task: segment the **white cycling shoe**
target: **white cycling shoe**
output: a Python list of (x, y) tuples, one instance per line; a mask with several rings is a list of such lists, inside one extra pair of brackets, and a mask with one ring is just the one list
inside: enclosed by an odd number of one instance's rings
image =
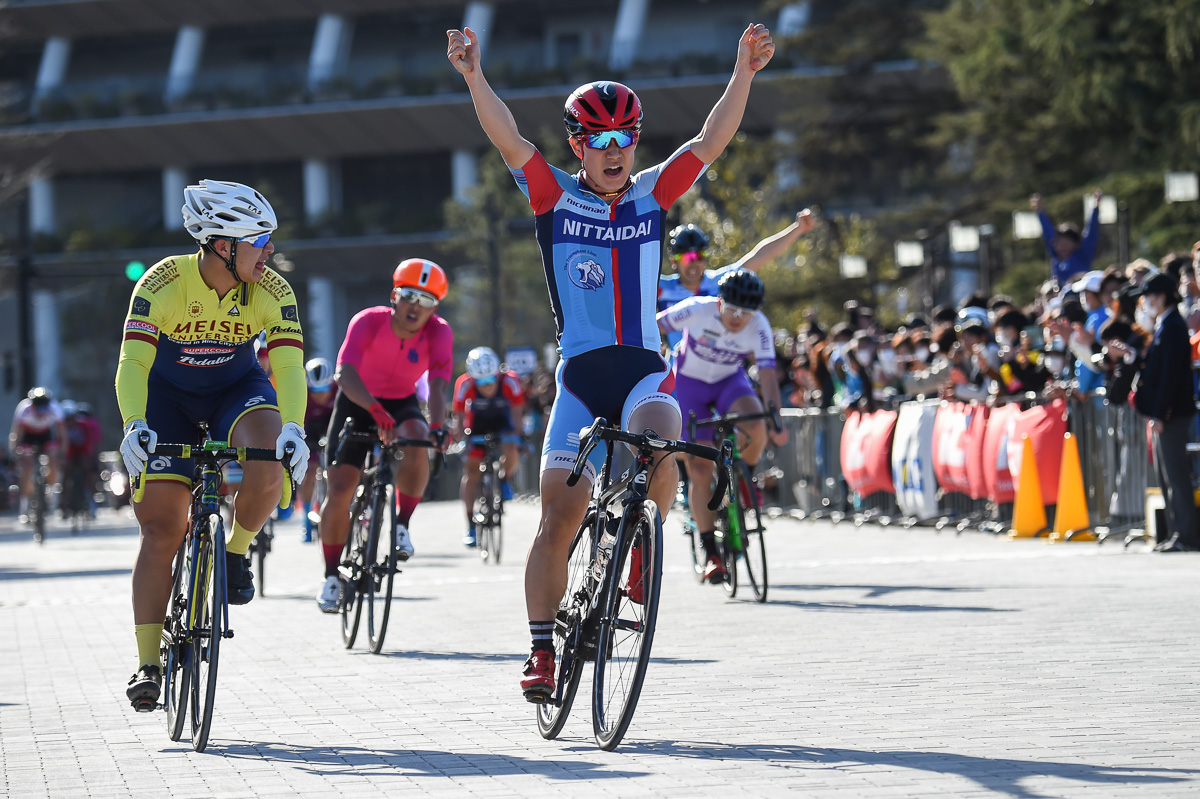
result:
[(397, 523), (395, 530), (396, 552), (398, 560), (402, 561), (406, 561), (415, 554), (408, 529), (405, 525)]
[(331, 614), (339, 612), (342, 593), (340, 577), (336, 576), (329, 576), (316, 598), (317, 604), (322, 612)]

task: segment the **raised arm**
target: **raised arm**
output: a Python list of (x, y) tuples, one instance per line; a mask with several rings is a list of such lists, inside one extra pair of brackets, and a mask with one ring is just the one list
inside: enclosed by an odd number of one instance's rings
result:
[(739, 40), (737, 59), (731, 79), (724, 93), (710, 113), (699, 135), (693, 140), (691, 150), (704, 164), (712, 163), (723, 151), (735, 134), (741, 123), (754, 74), (766, 66), (774, 53), (775, 47), (768, 30), (764, 25), (751, 23)]
[(743, 268), (756, 272), (764, 266), (785, 253), (800, 237), (812, 230), (815, 225), (815, 219), (809, 208), (797, 213), (795, 222), (777, 233), (761, 241), (739, 261)]
[(447, 31), (448, 40), (447, 55), (449, 61), (465, 80), (483, 130), (511, 169), (518, 169), (525, 165), (536, 151), (534, 146), (520, 135), (511, 112), (495, 93), (485, 79), (481, 66), (481, 50), (475, 33), (468, 26), (463, 32), (456, 29)]

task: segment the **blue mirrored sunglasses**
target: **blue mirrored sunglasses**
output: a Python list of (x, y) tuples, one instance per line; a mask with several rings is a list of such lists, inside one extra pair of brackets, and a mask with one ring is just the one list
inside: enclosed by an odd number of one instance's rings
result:
[(498, 379), (498, 375), (492, 375), (487, 377), (477, 378), (474, 381), (477, 386), (488, 386), (496, 383)]
[(267, 233), (257, 236), (250, 236), (238, 238), (237, 241), (249, 243), (256, 248), (264, 248), (270, 240), (271, 234)]
[(622, 149), (631, 146), (638, 140), (639, 132), (631, 129), (614, 130), (585, 135), (580, 137), (588, 148), (602, 150), (607, 149), (611, 143), (616, 142), (617, 146)]

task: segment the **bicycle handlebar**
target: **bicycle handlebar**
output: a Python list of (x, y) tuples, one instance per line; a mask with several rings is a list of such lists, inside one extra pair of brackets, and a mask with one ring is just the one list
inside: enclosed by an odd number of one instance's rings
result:
[[(275, 449), (252, 447), (232, 447), (227, 442), (210, 440), (201, 445), (157, 443), (152, 454), (189, 459), (200, 454), (211, 456), (213, 460), (224, 460), (274, 462), (282, 463), (288, 478), (284, 483), (279, 506), (282, 509), (290, 507), (295, 491), (295, 486), (288, 463), (295, 451), (295, 447), (290, 444), (286, 445), (283, 458), (277, 458)], [(143, 472), (135, 481), (133, 496), (134, 502), (140, 502), (144, 496), (145, 482)], [(139, 442), (144, 448), (149, 446), (149, 434), (139, 433)]]
[(726, 425), (733, 426), (741, 422), (754, 421), (760, 419), (767, 419), (771, 421), (771, 426), (775, 432), (780, 432), (782, 428), (782, 422), (778, 410), (773, 403), (768, 403), (768, 409), (762, 412), (751, 414), (730, 414), (720, 415), (709, 419), (697, 421), (694, 411), (689, 412), (689, 437), (694, 438), (697, 428), (704, 427), (716, 427)]
[(433, 464), (432, 477), (436, 477), (440, 474), (445, 462), (445, 455), (434, 442), (427, 439), (420, 439), (398, 438), (387, 444), (382, 444), (376, 431), (363, 431), (355, 429), (352, 417), (347, 417), (343, 426), (333, 460), (335, 464), (339, 461), (342, 455), (344, 446), (350, 441), (357, 441), (361, 443), (381, 444), (385, 450), (392, 450), (405, 447), (413, 447), (434, 449), (439, 457), (434, 460)]
[(589, 428), (581, 431), (579, 448), (575, 463), (567, 480), (568, 487), (576, 485), (591, 452), (600, 441), (624, 443), (635, 447), (640, 451), (652, 451), (684, 453), (714, 461), (718, 468), (718, 484), (708, 504), (709, 510), (719, 509), (722, 497), (729, 489), (731, 481), (729, 471), (733, 445), (728, 441), (723, 441), (720, 449), (679, 440), (664, 439), (652, 433), (637, 434), (610, 427), (605, 419), (597, 417)]

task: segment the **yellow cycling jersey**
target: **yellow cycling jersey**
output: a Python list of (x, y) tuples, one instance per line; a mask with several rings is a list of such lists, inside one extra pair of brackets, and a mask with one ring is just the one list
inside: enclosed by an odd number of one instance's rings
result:
[(285, 279), (268, 267), (259, 283), (241, 284), (221, 297), (203, 281), (199, 268), (199, 253), (165, 258), (146, 272), (135, 287), (126, 319), (116, 378), (117, 396), (124, 424), (145, 419), (149, 383), (162, 383), (187, 394), (215, 394), (237, 383), (253, 370), (260, 370), (253, 348), (253, 341), (265, 328), (269, 358), (278, 391), (278, 404), (283, 422), (303, 423), (307, 392), (303, 358), (303, 337), (294, 293)]

